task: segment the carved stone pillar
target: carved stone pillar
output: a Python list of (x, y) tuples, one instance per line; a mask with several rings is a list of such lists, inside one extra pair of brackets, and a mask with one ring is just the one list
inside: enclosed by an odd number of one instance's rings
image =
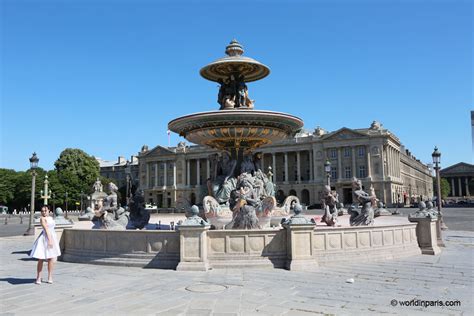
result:
[(284, 167), (285, 173), (284, 182), (287, 183), (288, 183), (288, 178), (289, 180), (288, 173), (288, 154), (286, 151), (284, 154)]
[(314, 224), (290, 224), (284, 226), (287, 231), (287, 260), (286, 269), (294, 271), (294, 270), (298, 271), (309, 270), (313, 269), (319, 265), (314, 258)]
[(207, 157), (206, 162), (206, 179), (209, 179), (210, 177), (210, 161)]
[(451, 193), (453, 197), (456, 196), (455, 191), (455, 187), (454, 178), (451, 178), (451, 190), (452, 188), (451, 192), (452, 191)]
[(459, 189), (458, 196), (462, 197), (463, 193), (462, 195), (462, 188), (461, 177), (459, 177), (458, 180), (458, 187)]
[(437, 218), (409, 218), (409, 222), (417, 222), (416, 233), (419, 246), (421, 250), (422, 254), (431, 255), (435, 255), (440, 254), (441, 250), (438, 246), (437, 236), (436, 229)]
[(308, 151), (309, 158), (309, 162), (310, 162), (309, 166), (310, 172), (309, 179), (312, 183), (314, 180), (314, 173), (313, 168), (314, 170), (313, 161), (313, 151), (311, 150)]
[(209, 265), (207, 255), (207, 230), (209, 230), (210, 226), (179, 226), (180, 242), (180, 261), (176, 269), (179, 271), (205, 271), (209, 270)]
[(465, 184), (466, 196), (470, 196), (469, 188), (468, 181), (469, 183), (468, 179), (469, 178), (465, 178)]

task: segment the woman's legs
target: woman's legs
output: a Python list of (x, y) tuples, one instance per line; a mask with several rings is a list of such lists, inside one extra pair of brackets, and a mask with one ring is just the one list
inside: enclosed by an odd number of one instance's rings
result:
[(38, 259), (37, 268), (37, 273), (36, 282), (41, 282), (41, 274), (43, 266), (43, 261), (42, 259)]
[(55, 260), (57, 259), (53, 258), (49, 258), (51, 259), (48, 259), (48, 282), (52, 282), (52, 274), (54, 266)]

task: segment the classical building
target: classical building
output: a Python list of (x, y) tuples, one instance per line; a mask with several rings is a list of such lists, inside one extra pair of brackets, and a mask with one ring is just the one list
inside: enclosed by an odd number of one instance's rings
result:
[(451, 192), (450, 190), (449, 198), (456, 200), (464, 200), (471, 197), (473, 192), (472, 188), (474, 185), (471, 181), (474, 181), (474, 165), (462, 162), (456, 164), (446, 168), (440, 170), (440, 174), (441, 178), (446, 178), (450, 186)]
[[(138, 156), (131, 156), (130, 160), (124, 159), (126, 158), (120, 155), (116, 161), (107, 161), (100, 158), (95, 158), (99, 162), (100, 170), (100, 175), (107, 178), (112, 179), (119, 189), (120, 188), (126, 186), (127, 173), (129, 173), (131, 182), (134, 186), (139, 184), (139, 173)], [(128, 166), (131, 170), (126, 170)]]
[[(301, 132), (292, 139), (261, 147), (259, 151), (262, 155), (262, 169), (266, 172), (271, 168), (273, 179), (277, 186), (276, 199), (281, 202), (288, 195), (297, 195), (303, 204), (308, 205), (319, 204), (323, 187), (327, 180), (324, 164), (328, 159), (331, 164), (330, 178), (331, 186), (339, 195), (341, 201), (346, 204), (352, 203), (352, 177), (360, 178), (367, 191), (372, 185), (378, 198), (391, 206), (401, 203), (408, 204), (414, 200), (429, 198), (433, 196), (433, 180), (430, 168), (417, 159), (406, 150), (396, 136), (377, 122), (373, 122), (370, 128), (356, 129), (343, 128), (329, 133), (319, 127), (312, 132)], [(145, 190), (146, 202), (155, 203), (160, 207), (174, 207), (177, 199), (182, 198), (198, 204), (207, 193), (206, 180), (212, 176), (210, 156), (217, 151), (200, 146), (188, 146), (183, 142), (176, 147), (157, 146), (150, 150), (145, 145), (139, 154), (139, 175), (140, 187)]]

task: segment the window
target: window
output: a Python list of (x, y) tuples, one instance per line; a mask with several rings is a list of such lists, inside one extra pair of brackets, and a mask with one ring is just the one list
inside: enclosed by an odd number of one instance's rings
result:
[(160, 163), (160, 170), (163, 170), (164, 168), (165, 163)]
[(362, 146), (358, 148), (358, 155), (359, 157), (363, 157), (365, 154), (365, 147)]
[(330, 157), (332, 158), (336, 158), (337, 156), (337, 150), (335, 149), (331, 149), (330, 152)]
[(337, 179), (337, 168), (335, 167), (331, 167), (331, 178), (333, 179)]
[(352, 167), (345, 167), (344, 170), (345, 178), (350, 178), (352, 177), (351, 168)]
[(349, 147), (345, 147), (344, 150), (344, 157), (350, 157), (351, 155), (351, 148)]
[(359, 166), (359, 176), (360, 178), (364, 178), (367, 177), (366, 171), (366, 167), (364, 166)]

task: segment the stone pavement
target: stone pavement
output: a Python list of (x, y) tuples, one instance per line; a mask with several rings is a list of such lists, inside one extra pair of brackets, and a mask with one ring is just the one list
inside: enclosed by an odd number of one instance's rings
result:
[[(321, 314), (354, 315), (379, 314), (474, 315), (473, 298), (474, 232), (446, 231), (446, 247), (439, 256), (417, 256), (385, 262), (341, 264), (305, 272), (296, 272), (277, 269), (214, 270), (206, 272), (191, 272), (92, 265), (57, 262), (54, 284), (34, 285), (36, 262), (26, 256), (33, 242), (32, 237), (17, 236), (0, 238), (0, 315), (64, 314), (73, 315), (106, 314), (171, 315), (310, 315)], [(435, 306), (423, 307), (418, 300), (439, 301), (459, 301), (461, 305), (446, 307)], [(354, 278), (354, 283), (346, 283), (349, 278)], [(406, 302), (413, 306), (400, 306)]]

